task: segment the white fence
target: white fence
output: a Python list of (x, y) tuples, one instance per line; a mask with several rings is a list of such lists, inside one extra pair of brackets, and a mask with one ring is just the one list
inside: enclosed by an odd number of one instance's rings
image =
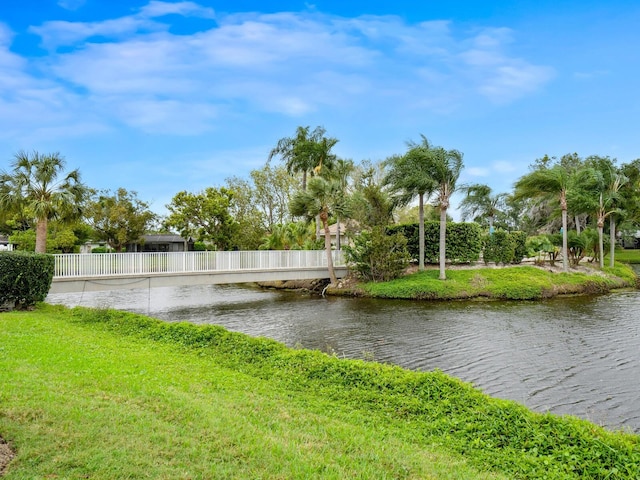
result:
[[(147, 274), (183, 274), (203, 272), (262, 271), (327, 267), (327, 259), (325, 250), (291, 250), (287, 251), (213, 251), (150, 253), (56, 254), (54, 278), (94, 277), (107, 276), (121, 276)], [(345, 266), (343, 251), (332, 251), (334, 266)]]

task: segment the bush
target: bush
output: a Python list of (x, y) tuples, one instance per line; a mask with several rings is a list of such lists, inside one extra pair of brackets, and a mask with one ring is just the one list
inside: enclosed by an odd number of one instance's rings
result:
[(526, 247), (527, 236), (526, 232), (518, 231), (513, 231), (509, 233), (509, 234), (513, 241), (515, 247), (513, 263), (518, 264), (522, 262), (523, 258), (527, 257), (527, 245)]
[[(481, 227), (475, 223), (460, 223), (448, 222), (446, 233), (446, 259), (453, 263), (467, 263), (478, 260), (482, 247)], [(430, 263), (439, 263), (439, 242), (440, 222), (425, 222), (425, 260)], [(418, 258), (419, 252), (419, 227), (417, 223), (392, 226), (388, 230), (388, 234), (402, 233), (407, 240), (407, 248), (412, 258)]]
[(514, 238), (509, 233), (502, 230), (496, 230), (496, 231), (484, 237), (483, 258), (485, 263), (492, 262), (506, 264), (512, 263), (515, 258), (515, 243)]
[(406, 247), (407, 241), (405, 237), (399, 233), (392, 235), (387, 235), (383, 227), (378, 227), (370, 231), (364, 231), (354, 238), (353, 245), (344, 247), (348, 264), (353, 271), (362, 279), (377, 281), (388, 281), (400, 276), (409, 263), (409, 254)]
[(0, 252), (0, 309), (26, 309), (45, 299), (49, 291), (54, 273), (55, 258), (51, 255), (17, 251), (15, 252)]

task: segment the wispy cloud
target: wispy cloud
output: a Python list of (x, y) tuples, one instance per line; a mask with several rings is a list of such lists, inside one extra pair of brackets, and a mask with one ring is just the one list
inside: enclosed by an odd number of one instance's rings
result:
[[(373, 103), (385, 111), (409, 110), (443, 114), (483, 98), (499, 103), (512, 102), (539, 89), (553, 77), (552, 69), (509, 54), (516, 33), (504, 28), (460, 33), (450, 21), (438, 21), (410, 24), (396, 16), (366, 16), (347, 18), (310, 11), (295, 13), (215, 15), (213, 10), (192, 2), (171, 2), (153, 1), (131, 15), (95, 22), (50, 21), (29, 30), (38, 35), (50, 53), (46, 58), (21, 58), (9, 52), (10, 33), (0, 28), (0, 82), (14, 81), (16, 108), (28, 106), (28, 98), (38, 95), (63, 101), (72, 114), (92, 124), (119, 122), (143, 131), (180, 134), (198, 134), (215, 127), (233, 108), (296, 117), (325, 109), (348, 112), (369, 110)], [(192, 16), (212, 20), (210, 28), (187, 34), (171, 33), (171, 15)], [(55, 119), (57, 110), (46, 101), (40, 104), (42, 129), (48, 127), (46, 119)]]

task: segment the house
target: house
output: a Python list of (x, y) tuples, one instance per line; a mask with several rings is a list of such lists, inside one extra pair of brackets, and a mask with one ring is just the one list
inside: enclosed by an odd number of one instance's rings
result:
[(127, 250), (135, 252), (171, 252), (194, 251), (194, 242), (192, 238), (185, 239), (179, 235), (173, 234), (153, 234), (149, 235), (144, 235), (141, 243), (131, 245)]
[[(335, 223), (329, 226), (329, 230), (331, 239), (331, 245), (337, 248), (338, 244), (338, 223)], [(347, 223), (340, 222), (339, 226), (340, 234), (340, 246), (348, 245), (348, 240), (346, 235), (347, 231)], [(320, 236), (324, 238), (325, 234), (324, 230), (320, 228)]]
[(0, 235), (0, 251), (9, 251), (13, 250), (13, 245), (9, 242), (9, 238), (8, 237), (4, 235)]

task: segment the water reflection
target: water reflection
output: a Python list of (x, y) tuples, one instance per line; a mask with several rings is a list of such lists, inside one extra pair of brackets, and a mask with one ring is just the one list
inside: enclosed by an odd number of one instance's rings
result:
[(636, 314), (640, 308), (640, 292), (628, 292), (596, 297), (574, 297), (541, 302), (448, 302), (436, 303), (343, 298), (320, 298), (298, 293), (259, 290), (234, 286), (199, 286), (140, 290), (51, 295), (47, 301), (70, 305), (103, 306), (145, 313), (165, 320), (216, 324), (255, 336), (266, 336), (288, 344), (329, 351), (352, 358), (370, 358), (418, 370), (439, 369), (475, 384), (488, 394), (521, 402), (536, 410), (577, 415), (612, 428), (627, 428), (640, 433), (640, 329)]

